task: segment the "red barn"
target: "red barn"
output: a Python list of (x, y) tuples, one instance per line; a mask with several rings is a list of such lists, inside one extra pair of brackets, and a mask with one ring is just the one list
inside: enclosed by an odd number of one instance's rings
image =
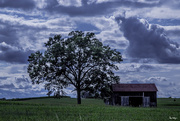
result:
[(112, 84), (112, 89), (113, 93), (112, 98), (112, 103), (113, 105), (130, 106), (135, 106), (152, 107), (156, 107), (157, 105), (157, 91), (158, 91), (155, 84), (114, 84), (113, 86)]

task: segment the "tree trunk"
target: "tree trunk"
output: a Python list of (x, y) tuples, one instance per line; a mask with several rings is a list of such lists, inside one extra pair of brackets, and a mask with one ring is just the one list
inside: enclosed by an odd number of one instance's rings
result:
[(81, 104), (81, 94), (80, 87), (78, 87), (77, 90), (77, 103), (80, 104)]
[[(80, 82), (82, 82), (80, 81), (80, 77), (81, 77), (80, 65), (78, 64), (79, 69), (78, 69), (78, 80), (77, 80), (77, 102), (78, 104), (81, 104), (81, 89), (80, 89)], [(79, 62), (78, 62), (79, 63)]]

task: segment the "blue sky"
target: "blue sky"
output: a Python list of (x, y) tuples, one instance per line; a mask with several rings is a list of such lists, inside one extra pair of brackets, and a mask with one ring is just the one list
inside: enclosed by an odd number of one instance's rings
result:
[[(37, 50), (44, 51), (45, 49), (44, 44), (51, 36), (58, 34), (65, 36), (70, 32), (74, 30), (81, 30), (85, 32), (92, 32), (96, 33), (96, 37), (106, 45), (109, 45), (111, 48), (119, 50), (122, 54), (124, 61), (119, 65), (119, 71), (114, 72), (121, 77), (120, 83), (155, 83), (158, 89), (158, 97), (180, 97), (180, 15), (180, 0), (0, 0), (0, 98), (15, 98), (39, 96), (46, 96), (47, 91), (44, 90), (43, 84), (37, 85), (32, 85), (29, 77), (27, 71), (28, 62), (27, 61), (29, 55)], [(68, 95), (75, 96), (76, 92), (71, 92), (72, 87), (69, 87), (65, 90)]]

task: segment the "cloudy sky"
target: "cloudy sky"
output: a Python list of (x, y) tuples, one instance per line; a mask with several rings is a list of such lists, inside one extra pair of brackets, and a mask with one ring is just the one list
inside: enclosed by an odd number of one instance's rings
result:
[[(70, 32), (74, 30), (80, 30), (86, 32), (92, 32), (96, 33), (96, 37), (106, 45), (118, 50), (122, 53), (124, 61), (119, 65), (119, 71), (115, 72), (121, 78), (120, 83), (155, 83), (158, 89), (158, 97), (180, 97), (180, 15), (180, 0), (0, 0), (0, 98), (15, 98), (39, 96), (46, 96), (47, 91), (45, 91), (43, 85), (32, 85), (27, 73), (28, 57), (31, 53), (38, 50), (45, 51), (44, 44), (48, 39), (48, 38), (58, 34), (65, 36)], [(65, 90), (70, 96), (75, 96), (75, 92), (70, 91), (71, 87)]]

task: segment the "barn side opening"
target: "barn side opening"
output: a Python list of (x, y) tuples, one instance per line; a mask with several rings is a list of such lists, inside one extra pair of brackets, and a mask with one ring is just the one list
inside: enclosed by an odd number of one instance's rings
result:
[(134, 107), (138, 107), (143, 105), (143, 97), (129, 97), (129, 105)]

